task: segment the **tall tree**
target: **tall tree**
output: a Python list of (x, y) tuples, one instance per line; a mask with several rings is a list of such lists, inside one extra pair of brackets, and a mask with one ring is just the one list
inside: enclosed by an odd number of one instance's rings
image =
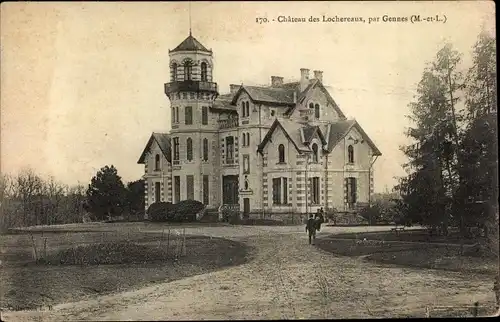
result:
[(129, 214), (134, 214), (143, 213), (145, 208), (145, 201), (144, 197), (145, 191), (144, 184), (144, 180), (140, 179), (127, 184), (127, 200), (129, 208)]
[(22, 211), (22, 225), (30, 225), (39, 223), (38, 213), (35, 209), (36, 204), (43, 192), (43, 181), (41, 177), (36, 174), (33, 170), (28, 168), (21, 171), (15, 179), (14, 187), (14, 194), (17, 199), (21, 201)]
[(404, 167), (409, 175), (400, 181), (398, 188), (408, 211), (413, 220), (423, 224), (434, 226), (442, 224), (445, 228), (452, 217), (450, 210), (451, 200), (456, 189), (458, 180), (456, 168), (458, 163), (457, 151), (460, 144), (458, 130), (460, 118), (457, 112), (456, 106), (459, 98), (458, 92), (462, 89), (462, 76), (458, 69), (460, 61), (460, 54), (453, 49), (451, 45), (447, 44), (437, 53), (435, 61), (426, 68), (417, 87), (417, 94), (414, 102), (409, 103), (410, 113), (408, 117), (413, 124), (408, 130), (406, 134), (412, 140), (411, 144), (401, 148), (410, 161)]
[(90, 212), (98, 219), (103, 219), (122, 214), (125, 204), (126, 191), (120, 176), (118, 176), (117, 169), (112, 165), (101, 168), (91, 180), (91, 182), (87, 190), (87, 201)]

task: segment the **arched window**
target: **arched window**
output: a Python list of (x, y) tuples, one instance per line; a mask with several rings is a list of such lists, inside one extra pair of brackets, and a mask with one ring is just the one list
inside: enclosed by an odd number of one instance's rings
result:
[(248, 134), (245, 136), (247, 136), (246, 143), (247, 146), (250, 146), (250, 133), (246, 133)]
[(312, 146), (313, 154), (312, 158), (314, 163), (318, 163), (318, 146), (315, 142)]
[(280, 144), (278, 148), (279, 156), (279, 163), (285, 163), (285, 148), (283, 144)]
[(171, 77), (172, 81), (176, 81), (177, 79), (177, 63), (173, 63), (171, 69)]
[(350, 163), (354, 163), (354, 149), (352, 145), (349, 145), (348, 148), (348, 162)]
[(160, 155), (158, 154), (156, 154), (155, 159), (155, 169), (156, 171), (160, 170)]
[(185, 63), (184, 61), (184, 80), (191, 80), (192, 72), (192, 63), (190, 61), (186, 61)]
[(203, 160), (206, 161), (208, 160), (208, 140), (209, 139), (205, 138), (203, 140)]
[(309, 106), (310, 109), (314, 109), (314, 104), (312, 103), (310, 103)]
[(193, 154), (192, 139), (190, 138), (188, 138), (186, 144), (186, 157), (188, 161), (192, 161), (193, 159)]
[(246, 116), (248, 117), (250, 113), (249, 112), (249, 103), (247, 100), (246, 105)]
[(245, 106), (245, 102), (241, 102), (241, 106), (242, 110), (241, 108), (242, 113), (242, 117), (245, 117), (245, 113), (246, 111)]
[(202, 62), (201, 65), (201, 81), (207, 81), (207, 64), (204, 62)]
[(320, 108), (319, 104), (315, 104), (314, 109), (315, 107), (315, 118), (319, 119), (320, 117)]

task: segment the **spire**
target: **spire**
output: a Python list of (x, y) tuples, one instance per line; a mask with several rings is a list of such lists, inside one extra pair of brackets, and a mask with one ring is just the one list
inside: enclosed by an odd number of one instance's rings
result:
[(192, 36), (191, 19), (191, 1), (189, 1), (189, 36)]

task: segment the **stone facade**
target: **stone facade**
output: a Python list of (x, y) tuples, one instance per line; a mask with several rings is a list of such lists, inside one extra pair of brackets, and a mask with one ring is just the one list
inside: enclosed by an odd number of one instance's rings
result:
[(229, 94), (219, 95), (217, 84), (212, 79), (213, 66), (212, 53), (191, 36), (170, 52), (170, 82), (165, 84), (165, 92), (171, 103), (171, 129), (169, 133), (153, 133), (138, 162), (145, 165), (146, 209), (155, 201), (177, 202), (188, 199), (199, 200), (212, 209), (225, 204), (238, 205), (242, 214), (249, 217), (271, 219), (285, 219), (300, 222), (306, 213), (316, 212), (320, 207), (348, 211), (354, 209), (361, 203), (368, 204), (373, 193), (373, 163), (381, 153), (355, 120), (348, 120), (323, 85), (321, 71), (314, 71), (314, 78), (309, 79), (309, 70), (301, 68), (301, 78), (299, 82), (284, 83), (282, 77), (272, 76), (270, 86), (259, 87), (231, 84)]

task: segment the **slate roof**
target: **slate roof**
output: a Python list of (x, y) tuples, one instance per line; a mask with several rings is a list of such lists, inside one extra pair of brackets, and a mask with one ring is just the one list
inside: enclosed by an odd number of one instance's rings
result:
[(275, 105), (280, 105), (291, 106), (295, 105), (294, 100), (294, 96), (293, 92), (296, 91), (295, 89), (285, 88), (261, 87), (257, 86), (250, 86), (242, 85), (238, 91), (233, 97), (232, 104), (236, 104), (236, 100), (240, 93), (244, 91), (250, 96), (251, 100), (257, 103), (271, 103)]
[(271, 139), (272, 135), (276, 128), (280, 127), (288, 139), (294, 145), (298, 152), (306, 152), (310, 149), (302, 144), (301, 140), (300, 131), (301, 125), (298, 123), (283, 119), (275, 119), (275, 120), (263, 140), (258, 147), (257, 152), (262, 153), (265, 146)]
[(211, 50), (209, 50), (204, 46), (195, 38), (190, 34), (189, 36), (174, 49), (169, 52), (186, 51), (198, 51), (211, 52)]
[(231, 103), (233, 96), (232, 94), (222, 94), (224, 95), (219, 95), (214, 102), (211, 108), (211, 109), (215, 110), (231, 112), (236, 112), (236, 108), (233, 104), (232, 106)]
[(345, 137), (350, 130), (354, 127), (358, 130), (364, 139), (370, 146), (373, 149), (374, 155), (380, 156), (381, 153), (372, 140), (368, 136), (366, 133), (357, 122), (358, 121), (354, 120), (344, 120), (329, 124), (330, 127), (328, 135), (328, 146), (327, 148), (330, 153), (336, 145)]
[(150, 148), (152, 144), (152, 143), (156, 141), (160, 148), (162, 152), (168, 161), (171, 162), (171, 150), (170, 135), (166, 133), (157, 133), (153, 132), (150, 138), (137, 163), (140, 164), (144, 164), (145, 159), (146, 155)]

